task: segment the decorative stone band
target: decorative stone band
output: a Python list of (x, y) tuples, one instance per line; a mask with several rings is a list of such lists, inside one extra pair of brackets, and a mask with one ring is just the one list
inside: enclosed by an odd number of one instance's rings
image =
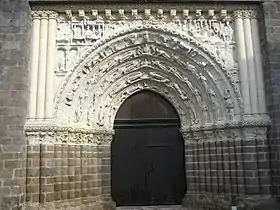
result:
[(256, 10), (237, 10), (233, 12), (233, 18), (236, 19), (240, 18), (243, 19), (257, 19), (259, 15), (258, 11)]
[[(101, 130), (73, 128), (68, 127), (48, 126), (25, 126), (25, 131), (29, 144), (41, 144), (39, 143), (48, 144), (80, 144), (103, 145), (110, 145), (113, 139), (114, 131), (112, 130)], [(180, 129), (185, 142), (211, 141), (220, 140), (218, 141), (231, 140), (242, 139), (247, 140), (255, 138), (256, 139), (266, 139), (266, 132), (269, 125), (271, 121), (254, 121), (248, 122), (244, 121), (235, 124), (233, 123), (227, 125), (219, 126), (220, 125), (205, 127), (207, 126), (199, 127), (193, 127), (193, 129)]]
[(64, 128), (53, 126), (33, 126), (31, 127), (26, 127), (25, 132), (28, 140), (28, 144), (42, 144), (40, 143), (47, 144), (81, 144), (102, 145), (109, 145), (113, 139), (114, 131), (100, 131), (84, 129)]
[(236, 123), (232, 123), (225, 125), (216, 125), (205, 127), (207, 126), (199, 127), (194, 127), (190, 129), (180, 129), (185, 142), (201, 142), (216, 141), (239, 140), (237, 139), (249, 140), (256, 139), (263, 140), (267, 138), (266, 135), (268, 126), (270, 125), (270, 121), (269, 120), (265, 121), (244, 121)]
[(58, 13), (54, 11), (46, 10), (41, 10), (39, 11), (31, 11), (32, 20), (33, 19), (57, 19), (58, 17)]
[(189, 131), (203, 131), (221, 129), (235, 129), (244, 128), (249, 127), (247, 128), (254, 127), (268, 127), (271, 123), (271, 121), (268, 116), (267, 116), (262, 119), (256, 120), (249, 120), (237, 121), (233, 121), (225, 123), (217, 124), (212, 124), (200, 126), (193, 125), (193, 126), (187, 128), (183, 128), (180, 130), (188, 132)]
[[(82, 16), (84, 11), (86, 13), (90, 13), (94, 16), (97, 14), (109, 9), (113, 13), (118, 13), (123, 14), (123, 12), (127, 13), (141, 13), (145, 11), (151, 11), (152, 14), (155, 11), (161, 15), (163, 11), (164, 14), (171, 13), (173, 14), (182, 12), (184, 10), (188, 10), (189, 12), (193, 12), (198, 11), (198, 15), (200, 12), (204, 13), (210, 11), (210, 15), (213, 10), (213, 3), (188, 3), (187, 5), (182, 3), (164, 3), (158, 4), (146, 3), (145, 5), (141, 4), (129, 4), (125, 3), (121, 4), (100, 4), (96, 3), (84, 3), (78, 4), (80, 3), (70, 4), (72, 3), (66, 4), (41, 4), (31, 5), (32, 10), (53, 10), (57, 11), (61, 13), (65, 13), (65, 11), (71, 11), (74, 15), (74, 13), (78, 14)], [(250, 4), (231, 4), (215, 3), (215, 13), (219, 13), (222, 11), (226, 10), (230, 12), (241, 9), (245, 10), (254, 9), (258, 8), (258, 5)]]
[[(93, 9), (90, 11), (82, 9), (72, 10), (68, 9), (60, 13), (60, 16), (69, 20), (99, 20), (103, 21), (105, 20), (109, 21), (124, 20), (145, 20), (149, 21), (162, 20), (170, 19), (175, 21), (182, 20), (196, 19), (200, 20), (201, 18), (205, 19), (222, 20), (226, 20), (231, 19), (232, 12), (231, 14), (225, 9), (216, 10), (212, 9), (204, 10), (200, 9), (196, 9), (190, 10), (189, 8), (173, 9), (158, 9), (151, 8), (143, 10), (131, 9), (130, 10), (120, 9), (115, 10), (109, 9), (99, 9), (101, 10)], [(54, 16), (57, 17), (57, 12), (52, 11), (48, 10), (33, 10), (32, 13), (33, 18), (41, 18), (49, 16), (52, 17)]]

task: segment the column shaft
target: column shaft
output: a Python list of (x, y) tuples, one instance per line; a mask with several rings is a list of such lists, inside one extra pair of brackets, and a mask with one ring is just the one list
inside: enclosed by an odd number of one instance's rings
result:
[(258, 99), (259, 113), (263, 114), (267, 112), (266, 109), (265, 89), (264, 83), (263, 72), (262, 58), (260, 42), (258, 26), (258, 22), (256, 18), (252, 18), (254, 19), (251, 19), (251, 27), (252, 33), (253, 47), (255, 58), (255, 67), (256, 73), (257, 87)]
[(247, 66), (246, 57), (245, 42), (244, 37), (243, 22), (242, 18), (237, 17), (235, 21), (236, 41), (237, 50), (238, 54), (238, 61), (241, 83), (241, 91), (243, 100), (244, 112), (246, 114), (250, 114), (251, 112), (250, 97), (250, 93), (248, 81), (248, 77)]
[(28, 118), (33, 119), (37, 118), (36, 117), (36, 110), (37, 90), (37, 84), (38, 74), (39, 56), (40, 36), (40, 19), (38, 18), (34, 18), (33, 20), (32, 31), (32, 35), (31, 52), (31, 56), (30, 75), (30, 96), (29, 101)]
[(48, 40), (47, 59), (47, 64), (46, 83), (46, 90), (45, 95), (46, 93), (45, 106), (45, 116), (48, 120), (49, 119), (53, 118), (53, 102), (54, 94), (53, 90), (54, 80), (55, 58), (56, 52), (56, 28), (57, 24), (56, 19), (52, 18), (49, 19), (48, 32)]
[(48, 30), (48, 20), (44, 16), (42, 20), (41, 18), (40, 35), (40, 43), (39, 62), (38, 82), (37, 87), (37, 107), (36, 112), (37, 118), (42, 119), (44, 119), (45, 111), (45, 98), (46, 78), (46, 74), (47, 60), (47, 56)]
[(251, 113), (252, 114), (258, 114), (258, 104), (257, 85), (256, 81), (255, 64), (255, 60), (253, 48), (252, 35), (251, 26), (251, 22), (249, 18), (246, 18), (243, 20), (244, 24), (244, 31), (245, 43), (246, 51), (247, 65), (248, 75), (248, 79), (250, 90)]

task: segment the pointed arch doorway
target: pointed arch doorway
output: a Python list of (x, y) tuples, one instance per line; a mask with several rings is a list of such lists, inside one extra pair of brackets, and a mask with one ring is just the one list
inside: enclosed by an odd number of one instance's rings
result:
[(163, 97), (151, 91), (141, 91), (129, 97), (122, 105), (118, 111), (115, 120), (114, 126), (115, 134), (111, 149), (111, 178), (112, 197), (118, 206), (149, 205), (165, 205), (180, 204), (186, 191), (185, 168), (184, 141), (179, 131), (180, 125), (180, 121), (177, 113), (173, 106)]

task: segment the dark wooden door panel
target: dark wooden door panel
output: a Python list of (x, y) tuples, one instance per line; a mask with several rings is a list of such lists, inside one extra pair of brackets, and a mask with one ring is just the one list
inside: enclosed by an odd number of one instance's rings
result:
[[(114, 201), (120, 206), (129, 205), (151, 205), (174, 204), (180, 204), (186, 190), (184, 159), (184, 143), (181, 135), (179, 131), (180, 123), (176, 112), (172, 106), (164, 99), (156, 94), (145, 91), (145, 92), (130, 98), (123, 104), (118, 113), (115, 122), (115, 135), (112, 144), (112, 161), (112, 196)], [(149, 111), (144, 113), (143, 107)]]

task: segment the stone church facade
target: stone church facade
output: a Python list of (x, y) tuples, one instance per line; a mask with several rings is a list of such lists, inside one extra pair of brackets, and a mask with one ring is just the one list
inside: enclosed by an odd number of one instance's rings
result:
[(0, 101), (0, 117), (1, 121), (0, 140), (0, 209), (117, 209), (111, 194), (111, 144), (115, 135), (114, 124), (116, 115), (122, 104), (133, 95), (142, 91), (151, 91), (165, 98), (177, 111), (180, 121), (180, 132), (184, 141), (186, 192), (180, 205), (186, 209), (229, 209), (235, 202), (240, 209), (253, 209), (266, 202), (273, 203), (279, 196), (279, 99), (279, 67), (280, 3), (276, 1), (217, 1), (137, 2), (107, 2), (27, 1), (5, 1), (0, 1), (0, 67), (1, 88)]

